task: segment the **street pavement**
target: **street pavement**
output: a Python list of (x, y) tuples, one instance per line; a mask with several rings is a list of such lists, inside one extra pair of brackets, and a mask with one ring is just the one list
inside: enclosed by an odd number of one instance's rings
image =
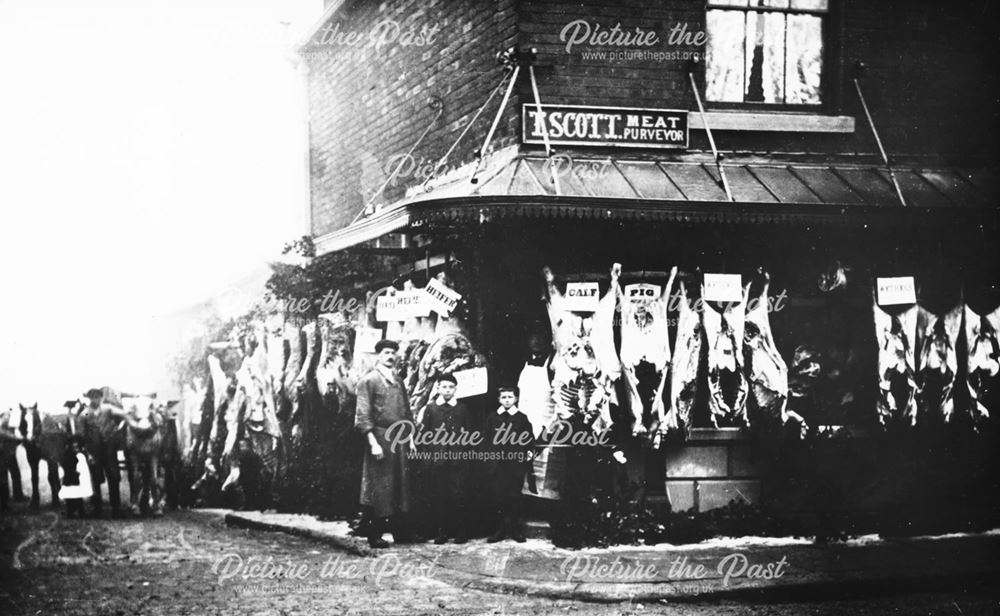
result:
[(345, 522), (320, 522), (311, 516), (254, 512), (231, 512), (224, 515), (229, 525), (298, 534), (351, 553), (376, 558), (390, 553), (434, 564), (436, 578), (468, 588), (552, 598), (606, 602), (637, 601), (687, 601), (729, 599), (775, 600), (903, 592), (914, 589), (946, 589), (977, 583), (1000, 587), (1000, 533), (890, 539), (868, 536), (841, 543), (817, 545), (807, 539), (750, 537), (715, 539), (693, 545), (619, 546), (603, 549), (568, 550), (557, 548), (545, 539), (490, 544), (482, 540), (440, 546), (427, 543), (395, 547), (387, 552), (370, 550), (362, 539), (350, 536)]
[[(479, 540), (466, 545), (400, 547), (376, 554), (352, 553), (333, 541), (235, 526), (229, 512), (210, 510), (176, 511), (159, 518), (69, 520), (51, 510), (33, 514), (20, 502), (8, 513), (0, 514), (0, 614), (360, 614), (540, 614), (619, 615), (664, 614), (782, 615), (817, 614), (996, 614), (1000, 605), (1000, 595), (994, 580), (977, 575), (939, 576), (920, 588), (887, 586), (883, 588), (841, 586), (837, 593), (817, 587), (801, 596), (762, 594), (616, 599), (612, 596), (565, 598), (536, 589), (476, 584), (465, 577), (530, 578), (531, 562), (545, 562), (539, 584), (554, 584), (550, 561), (566, 557), (539, 542), (487, 544)], [(928, 562), (935, 562), (957, 548), (974, 560), (993, 547), (995, 538), (983, 537), (925, 552), (923, 546), (906, 553), (925, 554)], [(770, 546), (764, 551), (743, 545), (745, 554), (773, 560), (787, 554), (789, 572), (807, 567), (790, 546)], [(471, 572), (448, 568), (475, 556), (479, 569)], [(842, 545), (818, 565), (829, 566), (844, 561)], [(633, 560), (640, 557), (633, 548), (614, 552)], [(662, 563), (681, 552), (677, 549), (663, 549)], [(865, 553), (871, 561), (881, 560), (878, 550)], [(605, 556), (601, 551), (583, 551), (578, 555)]]

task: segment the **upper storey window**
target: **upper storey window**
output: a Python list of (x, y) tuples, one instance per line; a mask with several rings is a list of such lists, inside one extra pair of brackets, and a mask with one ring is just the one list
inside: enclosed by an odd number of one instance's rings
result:
[(824, 34), (829, 13), (829, 0), (708, 0), (706, 22), (708, 37), (706, 55), (706, 98), (712, 102), (763, 104), (790, 106), (808, 105), (817, 106), (823, 104)]

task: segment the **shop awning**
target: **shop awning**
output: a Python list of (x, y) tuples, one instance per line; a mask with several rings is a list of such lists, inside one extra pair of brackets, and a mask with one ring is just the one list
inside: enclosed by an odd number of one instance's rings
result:
[[(600, 218), (688, 222), (845, 222), (856, 218), (873, 219), (889, 217), (902, 223), (915, 217), (996, 214), (998, 210), (997, 172), (990, 169), (958, 169), (942, 167), (899, 166), (894, 169), (907, 203), (900, 205), (885, 168), (875, 165), (761, 161), (727, 162), (724, 167), (735, 201), (728, 202), (714, 164), (705, 160), (675, 161), (569, 157), (557, 158), (554, 164), (538, 156), (516, 156), (479, 174), (480, 182), (473, 185), (465, 174), (428, 192), (418, 192), (345, 229), (316, 239), (318, 251), (328, 252), (365, 242), (422, 221), (442, 219), (480, 221), (511, 217)], [(558, 174), (559, 195), (552, 172)]]

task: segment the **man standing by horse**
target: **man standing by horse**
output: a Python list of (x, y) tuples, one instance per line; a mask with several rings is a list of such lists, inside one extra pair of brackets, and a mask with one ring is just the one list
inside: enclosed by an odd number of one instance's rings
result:
[(108, 486), (108, 491), (112, 517), (122, 517), (119, 486), (120, 482), (120, 471), (117, 451), (124, 449), (124, 427), (125, 411), (104, 401), (104, 391), (94, 388), (85, 393), (88, 403), (82, 414), (85, 431), (86, 447), (92, 461), (91, 476), (93, 485), (92, 508), (93, 517), (100, 517), (102, 513), (102, 502), (101, 485), (106, 479)]

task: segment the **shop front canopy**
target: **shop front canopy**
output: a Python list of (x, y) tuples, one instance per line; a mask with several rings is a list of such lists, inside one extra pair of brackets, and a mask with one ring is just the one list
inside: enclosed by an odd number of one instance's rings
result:
[(728, 200), (716, 165), (710, 161), (668, 161), (557, 156), (550, 160), (542, 156), (519, 155), (480, 171), (477, 183), (470, 182), (470, 173), (458, 174), (428, 191), (416, 190), (398, 202), (386, 206), (346, 228), (316, 239), (319, 253), (340, 250), (425, 221), (440, 220), (483, 222), (504, 218), (573, 218), (683, 222), (783, 223), (843, 223), (863, 221), (908, 222), (994, 217), (1000, 212), (996, 170), (896, 165), (893, 170), (906, 203), (899, 200), (886, 167), (871, 164), (780, 162), (766, 160), (728, 161), (722, 166), (733, 198)]

